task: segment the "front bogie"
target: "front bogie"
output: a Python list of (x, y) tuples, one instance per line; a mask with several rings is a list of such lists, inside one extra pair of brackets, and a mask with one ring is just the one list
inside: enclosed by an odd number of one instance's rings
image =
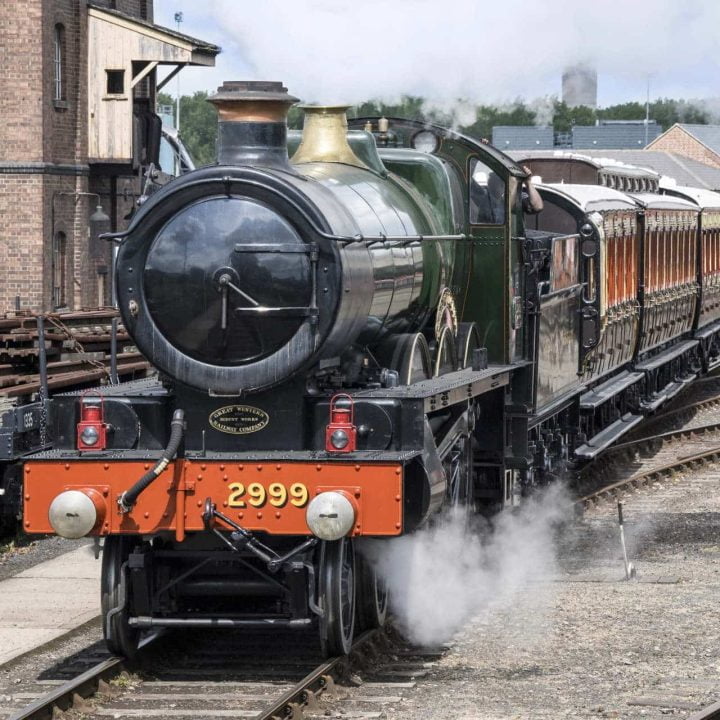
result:
[[(369, 560), (361, 556), (352, 538), (319, 543), (276, 568), (268, 569), (251, 552), (231, 551), (219, 540), (208, 534), (196, 534), (178, 546), (170, 538), (156, 537), (150, 540), (135, 536), (110, 536), (105, 542), (102, 573), (102, 606), (104, 635), (110, 651), (129, 657), (135, 655), (143, 633), (159, 628), (213, 627), (218, 628), (252, 629), (272, 627), (317, 633), (322, 653), (331, 657), (349, 652), (357, 628), (368, 629), (384, 625), (387, 609), (387, 591)], [(280, 555), (299, 539), (289, 538), (279, 542), (276, 538), (262, 537)]]

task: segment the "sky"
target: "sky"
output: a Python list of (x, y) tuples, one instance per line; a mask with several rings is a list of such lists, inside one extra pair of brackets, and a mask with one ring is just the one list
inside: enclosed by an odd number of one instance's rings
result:
[[(594, 65), (598, 71), (598, 100), (600, 107), (632, 100), (644, 102), (649, 78), (651, 100), (662, 97), (700, 99), (720, 96), (720, 55), (716, 38), (720, 24), (720, 2), (713, 0), (441, 0), (365, 0), (353, 3), (338, 0), (155, 0), (155, 23), (176, 29), (174, 13), (183, 12), (181, 31), (222, 47), (214, 68), (187, 68), (180, 73), (180, 92), (213, 91), (225, 80), (253, 79), (282, 80), (291, 93), (306, 102), (353, 103), (372, 98), (391, 102), (404, 94), (421, 96), (443, 108), (461, 99), (474, 103), (501, 103), (560, 95), (562, 68), (579, 61)], [(173, 95), (177, 88), (174, 80), (165, 88)]]

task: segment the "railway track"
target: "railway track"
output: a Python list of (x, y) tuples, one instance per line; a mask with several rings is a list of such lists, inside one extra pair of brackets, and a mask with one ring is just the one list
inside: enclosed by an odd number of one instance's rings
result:
[[(368, 631), (357, 639), (349, 656), (321, 660), (315, 640), (297, 634), (280, 637), (274, 634), (271, 641), (264, 634), (204, 633), (198, 631), (181, 637), (167, 634), (146, 645), (133, 664), (117, 657), (105, 657), (87, 669), (75, 657), (72, 676), (65, 680), (50, 681), (50, 690), (8, 716), (10, 720), (45, 720), (71, 709), (88, 718), (192, 718), (196, 720), (227, 717), (278, 720), (282, 718), (341, 717), (380, 718), (381, 708), (402, 700), (402, 692), (415, 684), (412, 679), (427, 672), (427, 660), (438, 658), (441, 652), (404, 647), (383, 631)], [(347, 700), (337, 681), (346, 681), (359, 670), (370, 680), (354, 690), (352, 699)]]
[[(649, 419), (631, 438), (608, 449), (599, 460), (582, 471), (577, 484), (578, 494), (577, 505), (586, 508), (602, 500), (615, 498), (622, 494), (653, 483), (661, 479), (720, 459), (720, 415), (717, 411), (720, 406), (719, 379), (712, 377), (707, 379), (685, 402)], [(647, 433), (651, 427), (659, 427), (659, 432)]]

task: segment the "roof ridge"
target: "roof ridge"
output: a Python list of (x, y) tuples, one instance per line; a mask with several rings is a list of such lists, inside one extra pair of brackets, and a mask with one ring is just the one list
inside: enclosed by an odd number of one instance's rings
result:
[(691, 176), (706, 189), (712, 189), (707, 187), (707, 183), (700, 178), (697, 174), (688, 167), (684, 161), (680, 159), (682, 157), (674, 153), (669, 153), (669, 151), (664, 151), (673, 156), (670, 158), (675, 162), (686, 172)]
[(196, 45), (198, 49), (210, 53), (219, 54), (222, 49), (218, 46), (200, 39), (157, 24), (148, 20), (125, 13), (116, 9), (106, 7), (98, 2), (91, 0), (87, 0), (87, 7), (96, 10), (109, 14), (151, 29), (159, 30), (171, 36)]

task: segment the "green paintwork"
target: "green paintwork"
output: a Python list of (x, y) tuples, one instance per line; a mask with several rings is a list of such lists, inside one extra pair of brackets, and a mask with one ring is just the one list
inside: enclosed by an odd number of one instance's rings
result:
[[(458, 248), (454, 277), (451, 285), (455, 289), (460, 319), (465, 322), (474, 322), (478, 325), (482, 344), (487, 347), (490, 360), (494, 362), (509, 362), (516, 358), (515, 347), (515, 335), (511, 321), (511, 287), (513, 287), (510, 230), (506, 226), (486, 225), (466, 225), (470, 239)], [(470, 163), (475, 157), (507, 181), (516, 173), (523, 173), (520, 169), (503, 161), (503, 156), (492, 148), (461, 138), (443, 138), (437, 152), (439, 156), (453, 162), (462, 176), (467, 216)], [(507, 197), (506, 217), (512, 217), (511, 208), (512, 186), (510, 182)]]
[[(401, 236), (405, 234), (432, 236), (448, 234), (417, 188), (401, 178), (390, 173), (383, 177), (364, 169), (340, 163), (304, 163), (296, 168), (303, 175), (323, 184), (336, 195), (358, 224), (359, 232), (373, 237), (381, 232), (391, 236)], [(442, 292), (452, 276), (455, 259), (455, 242), (429, 239), (422, 242), (423, 278), (418, 304), (422, 311), (419, 317), (427, 318), (432, 315)]]
[[(444, 286), (449, 287), (454, 295), (460, 321), (477, 323), (482, 343), (487, 347), (491, 362), (504, 363), (522, 359), (524, 338), (520, 327), (515, 327), (515, 318), (520, 317), (521, 277), (520, 240), (524, 235), (522, 216), (516, 199), (518, 182), (525, 174), (519, 166), (498, 150), (443, 128), (391, 117), (390, 125), (398, 143), (398, 148), (381, 148), (375, 153), (372, 135), (362, 130), (366, 119), (351, 120), (348, 141), (359, 158), (372, 169), (372, 173), (356, 168), (350, 174), (343, 169), (341, 182), (359, 186), (372, 177), (371, 185), (404, 211), (413, 206), (413, 212), (424, 216), (428, 234), (466, 234), (466, 240), (423, 245), (423, 260), (426, 269), (421, 301), (424, 306), (434, 307)], [(467, 223), (469, 200), (469, 170), (472, 159), (477, 159), (507, 182), (506, 216), (510, 220), (504, 225), (471, 225)], [(429, 129), (436, 133), (440, 141), (436, 152), (430, 155), (411, 149), (412, 137), (416, 132)], [(300, 134), (290, 133), (288, 141), (289, 155), (293, 154), (299, 144)], [(325, 182), (340, 171), (328, 170), (325, 163)], [(405, 199), (400, 201), (394, 194), (402, 190)], [(302, 172), (311, 176), (316, 174), (305, 166)], [(386, 194), (394, 187), (393, 199)], [(391, 173), (383, 177), (386, 168)]]
[(458, 207), (458, 198), (453, 198), (451, 168), (436, 156), (408, 149), (380, 149), (379, 155), (388, 170), (404, 179), (414, 187), (431, 207), (442, 232), (449, 234), (462, 233), (462, 206)]

